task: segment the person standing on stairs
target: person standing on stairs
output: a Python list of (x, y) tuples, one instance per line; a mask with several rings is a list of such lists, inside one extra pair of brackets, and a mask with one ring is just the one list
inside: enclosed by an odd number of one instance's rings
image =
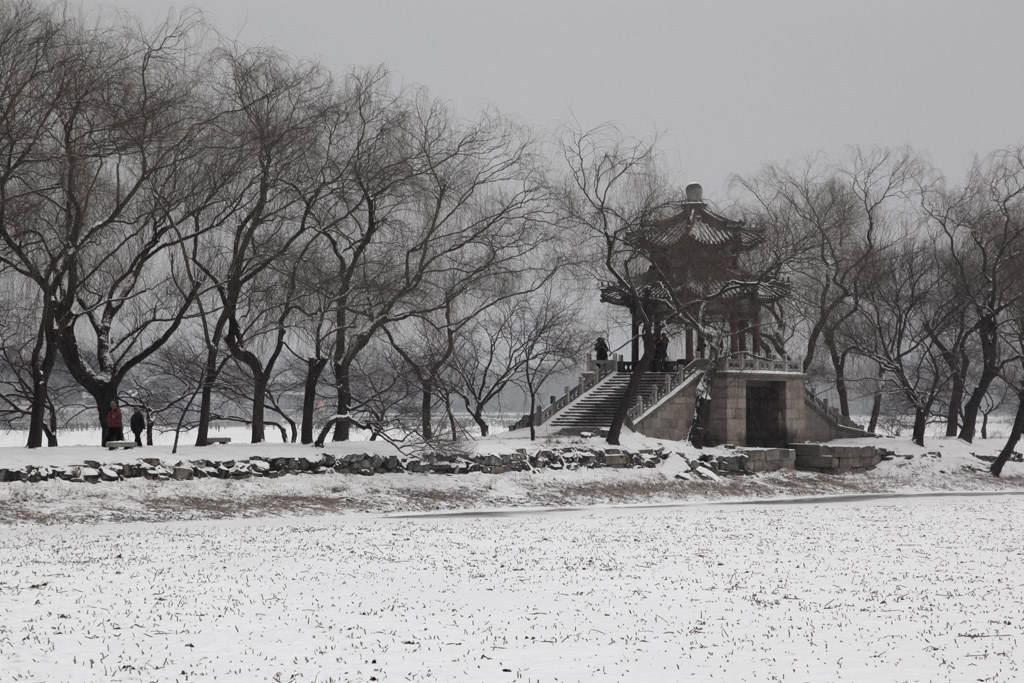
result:
[(654, 346), (653, 371), (661, 372), (667, 370), (668, 346), (669, 341), (666, 333), (663, 330), (660, 335), (656, 338)]

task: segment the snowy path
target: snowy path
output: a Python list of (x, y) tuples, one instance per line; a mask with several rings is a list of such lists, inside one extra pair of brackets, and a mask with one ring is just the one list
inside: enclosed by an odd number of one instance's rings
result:
[(385, 681), (930, 681), (1021, 680), (1020, 628), (1024, 621), (1020, 527), (1024, 504), (1020, 497), (978, 497), (783, 506), (750, 506), (598, 511), (510, 518), (404, 519), (371, 518), (294, 521), (0, 527), (0, 681)]
[(611, 512), (637, 512), (711, 506), (781, 506), (853, 503), (866, 503), (879, 501), (904, 502), (912, 503), (942, 498), (1024, 496), (1024, 491), (936, 491), (932, 492), (864, 493), (837, 495), (816, 495), (762, 499), (714, 501), (701, 500), (689, 502), (615, 505), (606, 508), (597, 506), (570, 507), (519, 508), (401, 513), (393, 513), (385, 516), (396, 519), (436, 519), (470, 517), (510, 517), (585, 512), (592, 512), (596, 509)]

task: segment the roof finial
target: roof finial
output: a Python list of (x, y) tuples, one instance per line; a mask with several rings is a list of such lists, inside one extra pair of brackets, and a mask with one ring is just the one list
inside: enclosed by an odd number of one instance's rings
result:
[(702, 202), (702, 186), (698, 183), (690, 183), (685, 187), (686, 200), (689, 202)]

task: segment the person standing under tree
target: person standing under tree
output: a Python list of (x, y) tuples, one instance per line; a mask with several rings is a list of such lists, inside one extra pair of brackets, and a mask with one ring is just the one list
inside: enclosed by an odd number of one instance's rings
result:
[(123, 418), (122, 413), (118, 406), (116, 401), (112, 401), (110, 405), (110, 410), (107, 416), (107, 424), (108, 430), (107, 437), (107, 441), (124, 441), (123, 428)]
[(139, 408), (136, 406), (130, 420), (130, 426), (135, 438), (135, 442), (137, 446), (143, 446), (141, 435), (146, 426), (145, 419)]
[(666, 333), (662, 332), (655, 341), (654, 348), (653, 371), (667, 371), (668, 345), (669, 341)]
[(594, 347), (596, 361), (604, 361), (608, 360), (609, 354), (609, 347), (604, 337), (598, 337)]

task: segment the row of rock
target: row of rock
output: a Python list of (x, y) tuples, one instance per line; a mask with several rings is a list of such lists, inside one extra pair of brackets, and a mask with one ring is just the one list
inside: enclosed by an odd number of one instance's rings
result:
[(81, 465), (60, 467), (31, 465), (14, 469), (0, 469), (0, 482), (35, 482), (57, 479), (74, 482), (95, 482), (140, 478), (159, 480), (188, 480), (200, 478), (241, 479), (253, 477), (277, 477), (292, 473), (322, 474), (329, 471), (370, 476), (375, 474), (406, 471), (451, 474), (478, 472), (494, 474), (537, 469), (554, 469), (654, 467), (669, 455), (662, 450), (646, 449), (632, 453), (617, 449), (598, 450), (569, 447), (547, 449), (529, 453), (525, 448), (510, 454), (454, 456), (430, 453), (412, 457), (387, 456), (355, 453), (339, 456), (323, 453), (292, 457), (277, 457), (262, 459), (179, 461), (171, 465), (156, 458), (144, 458), (122, 464), (105, 464), (87, 460)]

